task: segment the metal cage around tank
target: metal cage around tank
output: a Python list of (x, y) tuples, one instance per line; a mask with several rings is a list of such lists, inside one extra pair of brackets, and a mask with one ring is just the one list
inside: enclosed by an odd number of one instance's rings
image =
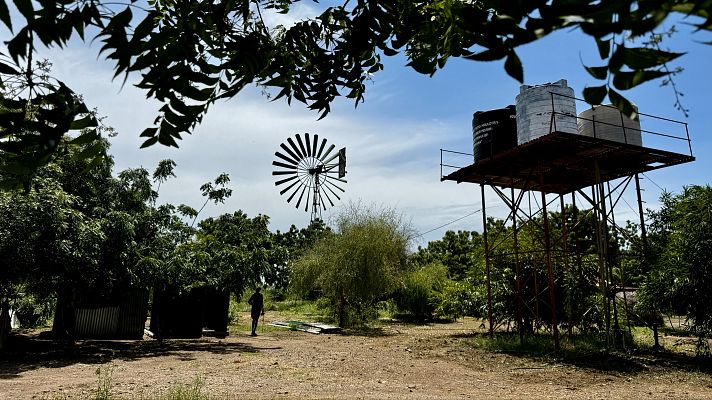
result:
[[(597, 121), (583, 113), (577, 116), (578, 125), (587, 124), (592, 129), (589, 136), (557, 130), (558, 115), (571, 116), (569, 111), (562, 113), (556, 110), (556, 98), (562, 96), (579, 103), (584, 101), (561, 93), (551, 92), (551, 112), (549, 132), (517, 146), (464, 166), (449, 160), (453, 158), (468, 157), (467, 153), (441, 149), (441, 181), (478, 184), (480, 189), (488, 305), (489, 334), (493, 334), (496, 326), (492, 311), (492, 252), (506, 240), (512, 240), (516, 318), (521, 341), (524, 341), (524, 320), (526, 315), (540, 313), (539, 304), (549, 304), (549, 328), (553, 336), (555, 348), (559, 350), (559, 330), (556, 294), (567, 296), (574, 294), (558, 291), (553, 268), (563, 268), (564, 276), (571, 263), (580, 263), (583, 255), (574, 237), (574, 248), (570, 248), (569, 233), (564, 222), (559, 237), (552, 237), (549, 211), (556, 202), (562, 219), (571, 217), (576, 224), (579, 218), (577, 204), (587, 203), (595, 220), (597, 277), (595, 282), (604, 300), (606, 344), (616, 346), (621, 340), (616, 296), (621, 293), (624, 298), (623, 306), (627, 307), (626, 292), (629, 288), (625, 281), (614, 276), (613, 270), (615, 261), (608, 252), (612, 236), (620, 234), (622, 230), (615, 220), (615, 211), (627, 190), (634, 190), (644, 246), (646, 238), (640, 175), (646, 172), (694, 161), (688, 127), (685, 122), (639, 113), (654, 127), (659, 122), (672, 126), (671, 131), (634, 127), (635, 133), (643, 138), (640, 143), (630, 143), (627, 139), (617, 140), (596, 135), (596, 127), (616, 128), (625, 134), (631, 127), (623, 115), (619, 126), (609, 120)], [(520, 273), (520, 260), (524, 253), (518, 242), (518, 234), (524, 224), (534, 224), (537, 217), (536, 225), (542, 236), (542, 248), (537, 250), (543, 255), (546, 282), (533, 281), (534, 294), (524, 295), (522, 287), (530, 278)], [(508, 211), (503, 225), (511, 228), (509, 238), (491, 237), (487, 227), (486, 188), (490, 188), (505, 205)], [(666, 150), (657, 147), (684, 148), (682, 152)], [(572, 211), (573, 215), (566, 215), (567, 203)], [(577, 320), (569, 316), (569, 334), (571, 322)], [(658, 139), (671, 142), (662, 145)], [(652, 145), (643, 146), (648, 139)], [(532, 209), (532, 198), (536, 204)]]

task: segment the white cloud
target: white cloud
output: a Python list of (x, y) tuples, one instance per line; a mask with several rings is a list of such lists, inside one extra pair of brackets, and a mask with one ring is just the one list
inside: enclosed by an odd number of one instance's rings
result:
[(272, 29), (279, 25), (288, 28), (301, 21), (315, 17), (321, 13), (321, 9), (314, 4), (306, 2), (300, 2), (290, 5), (290, 12), (286, 14), (279, 13), (274, 10), (262, 10), (261, 13), (266, 26), (271, 29)]

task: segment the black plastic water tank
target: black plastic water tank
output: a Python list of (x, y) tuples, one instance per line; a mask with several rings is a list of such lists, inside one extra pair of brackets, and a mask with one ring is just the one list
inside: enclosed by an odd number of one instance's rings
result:
[(503, 151), (516, 147), (517, 141), (516, 109), (513, 104), (505, 108), (486, 111), (479, 111), (474, 113), (472, 123), (474, 161), (477, 162), (481, 160), (492, 156)]

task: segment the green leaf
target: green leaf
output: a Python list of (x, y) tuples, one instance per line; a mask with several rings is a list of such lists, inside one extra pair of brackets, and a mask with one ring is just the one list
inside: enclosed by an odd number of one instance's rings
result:
[(640, 48), (626, 48), (623, 57), (623, 63), (634, 70), (641, 70), (655, 67), (664, 64), (677, 58), (685, 54), (686, 53), (675, 53), (642, 47)]
[(588, 87), (584, 88), (583, 93), (584, 100), (588, 103), (594, 105), (598, 105), (602, 103), (607, 94), (608, 90), (605, 84), (602, 86), (592, 87)]
[(612, 104), (622, 113), (632, 119), (636, 119), (637, 111), (631, 102), (612, 89), (610, 89), (608, 94)]
[(511, 52), (508, 56), (505, 62), (504, 66), (505, 70), (510, 76), (514, 78), (522, 84), (524, 80), (523, 69), (521, 61), (515, 52)]
[(613, 83), (614, 87), (620, 90), (627, 90), (639, 85), (647, 81), (670, 75), (666, 72), (657, 70), (640, 70), (642, 71), (622, 72), (618, 72), (614, 74)]
[(140, 135), (140, 137), (147, 137), (151, 138), (155, 137), (158, 130), (158, 128), (156, 127), (152, 127), (150, 128), (146, 128)]
[(623, 67), (626, 49), (624, 45), (621, 44), (616, 47), (616, 49), (612, 55), (609, 60), (608, 66), (610, 71), (613, 72), (619, 71)]
[(152, 137), (143, 142), (143, 144), (139, 147), (142, 148), (146, 148), (151, 146), (158, 142), (158, 137)]
[(3, 2), (0, 2), (0, 21), (1, 21), (6, 25), (8, 29), (12, 32), (12, 23), (10, 15), (9, 10), (5, 1), (1, 1)]
[(17, 64), (20, 58), (25, 58), (29, 54), (30, 48), (29, 32), (29, 28), (26, 26), (20, 30), (20, 31), (16, 36), (6, 43), (9, 54), (13, 59)]
[(102, 154), (93, 158), (90, 163), (87, 164), (87, 165), (84, 169), (85, 172), (90, 171), (99, 166), (104, 162), (105, 162), (105, 158)]
[(93, 129), (86, 132), (71, 140), (70, 143), (73, 144), (77, 145), (86, 144), (90, 143), (99, 139), (100, 137), (95, 129)]
[(589, 74), (596, 79), (603, 80), (607, 78), (608, 74), (608, 67), (606, 66), (594, 67), (583, 66)]
[(433, 75), (436, 71), (435, 66), (424, 58), (418, 58), (412, 60), (405, 65), (411, 67), (417, 72), (422, 74)]
[(138, 24), (134, 30), (133, 35), (131, 39), (131, 43), (134, 44), (147, 36), (152, 32), (156, 22), (157, 12), (149, 12), (143, 20)]
[(14, 0), (14, 3), (18, 10), (25, 18), (28, 22), (34, 20), (34, 11), (33, 6), (31, 0)]
[(469, 54), (462, 57), (469, 60), (480, 61), (494, 61), (499, 60), (507, 56), (507, 53), (502, 51), (489, 49), (478, 53)]
[(389, 56), (394, 56), (398, 54), (398, 51), (397, 51), (386, 46), (385, 45), (382, 49), (384, 55)]
[(70, 129), (75, 130), (79, 130), (84, 129), (91, 126), (97, 126), (97, 122), (93, 115), (90, 114), (78, 120), (72, 121), (71, 126), (70, 124)]
[(607, 59), (610, 53), (611, 43), (612, 40), (602, 40), (598, 38), (596, 38), (596, 42), (598, 49), (600, 57), (603, 60)]
[(1, 62), (0, 63), (0, 73), (10, 75), (19, 75), (20, 73), (12, 66), (8, 64)]
[(103, 151), (104, 147), (101, 143), (96, 143), (86, 148), (80, 152), (71, 157), (76, 160), (83, 160), (93, 158), (100, 154), (101, 151)]

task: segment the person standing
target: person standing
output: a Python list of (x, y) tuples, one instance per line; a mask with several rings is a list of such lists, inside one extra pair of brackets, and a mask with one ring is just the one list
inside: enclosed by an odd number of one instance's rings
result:
[(255, 291), (251, 296), (248, 301), (251, 306), (251, 311), (252, 325), (251, 336), (256, 336), (256, 330), (259, 321), (260, 315), (264, 315), (264, 301), (263, 296), (261, 293), (261, 288), (257, 287)]

